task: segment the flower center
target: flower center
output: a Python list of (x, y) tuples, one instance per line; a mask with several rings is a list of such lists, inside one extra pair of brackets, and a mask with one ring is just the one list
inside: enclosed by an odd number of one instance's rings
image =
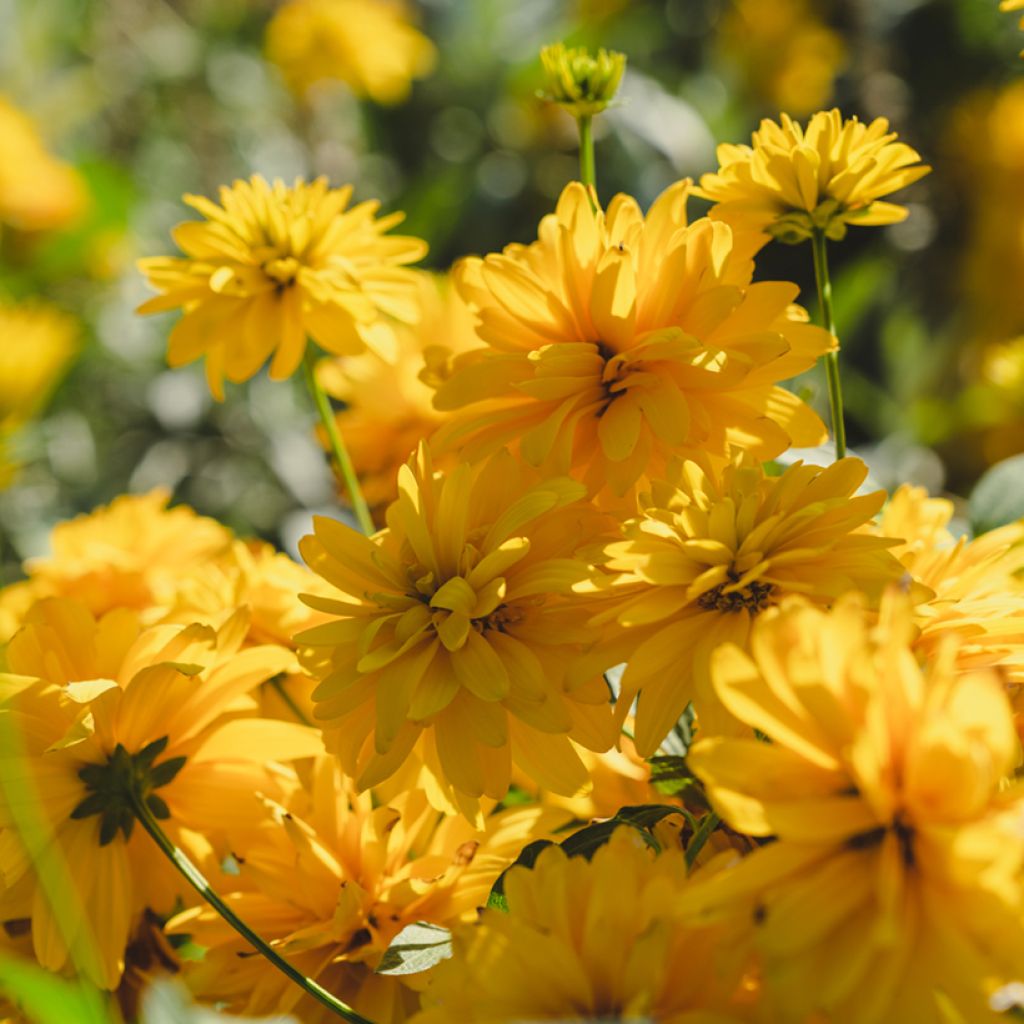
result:
[(262, 268), (263, 272), (280, 286), (292, 285), (302, 264), (293, 256), (279, 256), (263, 263)]
[(89, 794), (71, 811), (70, 819), (79, 820), (95, 815), (101, 815), (99, 845), (108, 845), (120, 830), (126, 840), (130, 837), (136, 816), (135, 801), (140, 799), (157, 819), (170, 818), (168, 805), (152, 791), (165, 786), (174, 779), (186, 762), (185, 756), (169, 758), (156, 765), (156, 760), (169, 743), (166, 735), (133, 754), (119, 743), (105, 764), (90, 763), (80, 769), (78, 773)]
[(729, 583), (722, 583), (701, 594), (697, 599), (697, 605), (705, 610), (731, 613), (745, 611), (755, 615), (769, 605), (774, 588), (772, 584), (754, 581), (739, 589), (725, 589), (732, 587), (738, 576)]

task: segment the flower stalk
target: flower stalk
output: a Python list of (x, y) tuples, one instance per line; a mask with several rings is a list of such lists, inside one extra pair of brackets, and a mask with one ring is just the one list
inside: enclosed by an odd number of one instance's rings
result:
[(313, 998), (338, 1016), (352, 1024), (374, 1024), (339, 1000), (314, 980), (304, 975), (274, 950), (240, 918), (231, 909), (212, 888), (205, 877), (181, 849), (174, 844), (162, 829), (141, 795), (133, 789), (131, 799), (136, 818), (160, 849), (189, 883), (211, 907), (264, 957)]
[(580, 180), (586, 189), (592, 205), (596, 211), (597, 206), (596, 197), (596, 170), (591, 115), (582, 115), (577, 118), (579, 137)]
[(338, 428), (328, 397), (316, 377), (316, 356), (311, 348), (306, 353), (303, 364), (306, 383), (329, 441), (331, 452), (336, 463), (353, 509), (360, 530), (369, 537), (376, 531), (369, 508), (363, 495), (352, 462)]
[[(816, 283), (824, 327), (838, 343), (833, 307), (831, 283), (827, 261), (825, 231), (815, 228), (811, 234), (811, 239)], [(838, 349), (824, 355), (836, 460), (842, 459), (846, 454), (846, 437)]]

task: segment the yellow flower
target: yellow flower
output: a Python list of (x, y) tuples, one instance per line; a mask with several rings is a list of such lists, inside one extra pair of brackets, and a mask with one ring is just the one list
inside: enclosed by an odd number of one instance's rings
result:
[(35, 599), (54, 596), (72, 597), (84, 603), (96, 616), (118, 607), (138, 610), (147, 624), (161, 620), (177, 602), (184, 578), (230, 550), (233, 541), (230, 532), (214, 520), (199, 516), (185, 505), (167, 509), (168, 492), (157, 489), (146, 495), (122, 495), (108, 505), (55, 526), (50, 535), (51, 556), (29, 560), (25, 567), (29, 580), (0, 590), (0, 641), (5, 640), (19, 623), (20, 616)]
[(0, 165), (0, 222), (25, 231), (40, 231), (63, 227), (78, 218), (85, 209), (87, 201), (86, 192), (76, 170), (53, 157), (47, 152), (32, 121), (4, 97), (0, 95), (0, 150), (4, 155)]
[(58, 310), (38, 303), (10, 304), (0, 302), (0, 433), (10, 430), (25, 422), (40, 410), (66, 370), (77, 349), (78, 329), (74, 319)]
[(335, 418), (358, 475), (365, 499), (378, 515), (397, 497), (397, 472), (421, 441), (433, 433), (446, 417), (432, 407), (434, 390), (424, 379), (440, 379), (446, 372), (451, 356), (479, 345), (467, 307), (448, 280), (425, 274), (419, 276), (418, 300), (421, 312), (415, 326), (398, 325), (395, 330), (398, 354), (393, 366), (371, 352), (358, 356), (324, 360), (318, 366), (318, 378), (326, 391), (346, 404)]
[(544, 97), (559, 104), (575, 117), (590, 117), (604, 110), (613, 100), (625, 71), (626, 59), (624, 54), (599, 48), (596, 58), (585, 48), (567, 48), (562, 42), (542, 48), (540, 55), (545, 77), (546, 91)]
[(717, 203), (710, 216), (750, 230), (765, 231), (787, 242), (803, 241), (818, 229), (834, 240), (844, 237), (847, 224), (882, 225), (904, 220), (907, 209), (880, 199), (923, 177), (931, 169), (919, 163), (920, 157), (911, 147), (897, 141), (884, 117), (865, 125), (854, 118), (844, 121), (838, 109), (814, 114), (805, 129), (782, 113), (781, 125), (765, 118), (752, 138), (753, 146), (724, 144), (718, 147), (719, 171), (703, 175), (696, 193)]
[(607, 483), (616, 495), (624, 495), (645, 472), (657, 474), (669, 455), (681, 450), (726, 456), (731, 442), (769, 459), (792, 445), (821, 444), (827, 432), (815, 412), (777, 383), (809, 368), (835, 344), (827, 333), (806, 323), (803, 313), (790, 306), (799, 291), (792, 283), (751, 283), (753, 254), (763, 241), (704, 219), (687, 226), (685, 205), (690, 183), (681, 181), (662, 194), (644, 218), (634, 200), (620, 194), (605, 213), (594, 214), (582, 185), (573, 182), (562, 194), (555, 213), (541, 220), (539, 242), (462, 262), (455, 274), (460, 290), (477, 315), (479, 337), (490, 346), (456, 357), (453, 371), (436, 393), (437, 408), (460, 411), (436, 435), (440, 447), (460, 447), (470, 460), (515, 440), (528, 463), (578, 475), (595, 492)]
[(709, 682), (709, 659), (719, 643), (745, 644), (757, 615), (794, 592), (826, 605), (850, 589), (861, 588), (878, 598), (885, 584), (900, 577), (903, 568), (886, 549), (893, 543), (863, 529), (885, 500), (884, 492), (855, 496), (868, 468), (852, 456), (823, 469), (796, 463), (778, 477), (767, 477), (760, 466), (742, 458), (718, 474), (694, 461), (677, 464), (670, 479), (655, 484), (650, 496), (642, 499), (642, 515), (625, 525), (626, 539), (607, 545), (605, 566), (615, 577), (578, 587), (612, 603), (595, 618), (598, 624), (615, 623), (615, 632), (594, 657), (613, 663), (629, 662), (622, 678), (623, 696), (617, 704), (623, 714), (638, 693), (635, 741), (640, 755), (651, 756), (693, 700), (703, 731), (729, 728)]
[(412, 79), (424, 77), (432, 71), (436, 58), (435, 48), (427, 38), (410, 24), (407, 5), (401, 0), (289, 0), (276, 13), (267, 28), (266, 47), (268, 58), (278, 66), (291, 89), (301, 95), (318, 83), (329, 80), (341, 80), (357, 95), (387, 105), (399, 103), (408, 98)]
[(439, 965), (423, 1000), (429, 1008), (413, 1020), (418, 1024), (510, 1024), (520, 1021), (648, 1020), (674, 1024), (727, 1024), (738, 1019), (724, 1011), (731, 992), (712, 966), (714, 930), (687, 927), (672, 906), (686, 884), (686, 867), (680, 850), (669, 850), (655, 857), (632, 828), (622, 827), (589, 859), (567, 856), (559, 846), (543, 850), (533, 868), (513, 867), (504, 878), (508, 912), (485, 909), (478, 924), (455, 931), (455, 956)]
[(589, 778), (573, 744), (607, 750), (615, 736), (606, 687), (599, 672), (569, 687), (568, 668), (598, 636), (569, 590), (592, 571), (577, 554), (606, 522), (584, 500), (584, 487), (566, 478), (538, 479), (506, 452), (474, 467), (462, 463), (446, 477), (434, 474), (424, 446), (399, 474), (399, 497), (387, 512), (388, 528), (369, 539), (334, 520), (319, 517), (299, 548), (310, 567), (337, 589), (334, 599), (306, 598), (313, 607), (331, 614), (335, 620), (296, 637), (301, 646), (312, 648), (305, 665), (321, 682), (314, 695), (327, 744), (361, 788), (377, 785), (397, 772), (423, 735), (420, 751), (438, 786), (466, 798), (505, 796), (513, 761), (546, 788), (569, 795), (585, 786)]
[(401, 266), (423, 258), (427, 244), (413, 237), (384, 234), (404, 218), (400, 212), (376, 220), (377, 201), (365, 201), (346, 211), (353, 188), (330, 189), (326, 177), (288, 187), (278, 179), (271, 185), (258, 175), (220, 190), (221, 207), (201, 196), (185, 195), (185, 201), (208, 219), (180, 224), (172, 234), (186, 258), (157, 257), (139, 260), (139, 267), (160, 294), (138, 308), (146, 314), (182, 307), (184, 315), (169, 335), (168, 362), (176, 368), (206, 356), (206, 375), (214, 396), (223, 399), (223, 377), (236, 383), (252, 377), (273, 353), (269, 376), (278, 381), (292, 375), (302, 361), (308, 334), (325, 350), (338, 354), (356, 354), (369, 348), (393, 360), (395, 343), (391, 327), (380, 318), (385, 314), (404, 321), (416, 318), (415, 274)]
[(1017, 978), (1024, 955), (1022, 868), (1024, 864), (1024, 801), (1005, 781), (1014, 771), (1018, 748), (1008, 701), (994, 674), (957, 672), (952, 650), (946, 648), (922, 670), (906, 642), (911, 626), (906, 600), (891, 600), (873, 629), (858, 599), (844, 600), (827, 614), (795, 598), (754, 626), (750, 656), (730, 644), (715, 653), (712, 669), (716, 691), (729, 710), (766, 739), (713, 738), (697, 741), (687, 761), (705, 784), (713, 806), (734, 830), (773, 841), (704, 879), (696, 875), (679, 908), (703, 921), (729, 915), (750, 922), (773, 1020), (806, 1021), (816, 1012), (835, 1024), (883, 1024), (956, 1019), (939, 1011), (940, 1001), (972, 1021), (1000, 1020), (987, 1009), (988, 989), (1001, 978)]
[(36, 605), (26, 626), (10, 641), (5, 654), (11, 675), (0, 676), (3, 721), (23, 739), (24, 756), (8, 750), (0, 762), (6, 792), (18, 786), (18, 797), (44, 817), (53, 833), (39, 871), (46, 871), (49, 858), (63, 858), (75, 883), (74, 899), (60, 907), (66, 930), (59, 928), (6, 807), (0, 821), (0, 921), (31, 920), (35, 955), (44, 967), (61, 972), (71, 961), (101, 988), (118, 986), (129, 936), (146, 906), (167, 915), (179, 897), (193, 898), (153, 841), (134, 822), (128, 779), (134, 776), (138, 794), (177, 844), (202, 861), (209, 861), (220, 837), (223, 854), (233, 847), (233, 837), (257, 827), (263, 810), (255, 794), (287, 796), (272, 762), (316, 755), (322, 748), (316, 731), (299, 725), (253, 718), (250, 691), (288, 665), (289, 652), (271, 645), (239, 650), (249, 627), (244, 613), (235, 614), (218, 632), (202, 625), (139, 628), (135, 614), (118, 609), (96, 621), (83, 605), (69, 599), (49, 599)]
[[(485, 829), (478, 831), (462, 818), (437, 815), (421, 790), (410, 790), (383, 804), (370, 791), (357, 796), (332, 759), (320, 758), (314, 766), (309, 792), (297, 792), (287, 807), (276, 805), (274, 823), (244, 851), (237, 875), (222, 875), (217, 887), (236, 911), (297, 967), (376, 1024), (400, 1024), (418, 1007), (422, 978), (375, 975), (385, 949), (403, 928), (421, 920), (445, 927), (474, 918), (498, 876), (530, 841), (545, 837), (568, 820), (567, 812), (532, 807), (500, 812), (487, 817)], [(293, 1013), (306, 1024), (327, 1024), (336, 1018), (256, 957), (246, 956), (247, 944), (209, 907), (197, 907), (176, 917), (168, 926), (171, 933), (187, 934), (207, 951), (202, 961), (187, 968), (190, 986), (204, 999), (246, 1014)]]

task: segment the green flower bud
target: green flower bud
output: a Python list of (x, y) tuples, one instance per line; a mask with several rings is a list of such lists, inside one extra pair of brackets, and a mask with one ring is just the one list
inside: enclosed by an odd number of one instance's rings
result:
[(546, 89), (539, 95), (562, 106), (576, 117), (590, 117), (604, 110), (613, 100), (625, 71), (626, 59), (624, 54), (600, 49), (595, 58), (584, 48), (568, 48), (561, 42), (541, 49), (541, 60), (545, 74)]

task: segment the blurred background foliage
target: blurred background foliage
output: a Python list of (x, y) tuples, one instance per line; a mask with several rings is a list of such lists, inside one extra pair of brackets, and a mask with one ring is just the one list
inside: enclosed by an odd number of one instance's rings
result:
[[(429, 268), (445, 269), (459, 256), (533, 239), (538, 221), (576, 171), (575, 127), (569, 116), (539, 100), (538, 47), (556, 40), (619, 49), (630, 59), (620, 105), (596, 121), (599, 190), (605, 202), (621, 189), (647, 204), (672, 181), (714, 169), (716, 141), (745, 142), (760, 118), (786, 111), (799, 118), (832, 105), (863, 118), (885, 117), (936, 171), (902, 196), (912, 216), (883, 232), (853, 230), (832, 255), (851, 443), (886, 487), (910, 480), (963, 496), (988, 465), (1024, 450), (1024, 81), (1015, 19), (989, 0), (429, 0), (405, 6), (381, 0), (196, 0), (0, 0), (0, 402), (23, 376), (16, 355), (42, 350), (45, 340), (2, 311), (13, 302), (45, 303), (73, 317), (77, 353), (45, 410), (5, 431), (0, 404), (0, 441), (17, 473), (0, 492), (0, 560), (9, 581), (20, 559), (42, 551), (51, 524), (128, 491), (158, 486), (238, 530), (292, 546), (312, 511), (334, 506), (333, 489), (298, 381), (274, 386), (262, 376), (214, 404), (197, 366), (171, 372), (162, 357), (173, 315), (140, 319), (132, 310), (148, 295), (133, 260), (174, 251), (167, 231), (187, 216), (181, 193), (214, 194), (219, 185), (254, 172), (286, 178), (323, 174), (408, 215), (406, 230), (430, 241)], [(795, 279), (813, 312), (813, 278), (807, 249), (772, 245), (759, 260), (759, 277)], [(34, 186), (44, 208), (5, 210), (2, 197)], [(811, 375), (796, 384), (824, 403), (823, 384)], [(19, 169), (29, 183), (4, 179)]]

